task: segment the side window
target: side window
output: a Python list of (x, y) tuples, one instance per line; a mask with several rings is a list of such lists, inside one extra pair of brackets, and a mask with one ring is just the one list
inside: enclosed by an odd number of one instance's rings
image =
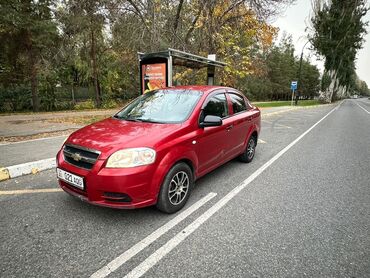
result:
[(204, 107), (201, 120), (203, 120), (205, 116), (210, 115), (218, 116), (222, 118), (226, 117), (228, 114), (228, 105), (227, 101), (226, 96), (225, 94), (218, 94), (209, 99), (209, 100), (206, 106)]
[(247, 110), (247, 107), (244, 98), (238, 95), (230, 93), (229, 95), (231, 99), (233, 110), (234, 114)]

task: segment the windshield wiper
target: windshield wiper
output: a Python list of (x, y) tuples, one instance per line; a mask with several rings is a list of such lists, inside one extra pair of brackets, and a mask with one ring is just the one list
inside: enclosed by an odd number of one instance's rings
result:
[(133, 118), (127, 117), (129, 118), (122, 118), (123, 120), (135, 122), (144, 122), (142, 119), (138, 118)]
[(112, 117), (122, 120), (137, 122), (141, 122), (143, 121), (139, 118), (131, 117), (121, 117), (117, 115), (115, 115)]
[(162, 123), (164, 122), (157, 121), (153, 119), (147, 118), (137, 118), (137, 120), (143, 122), (158, 123)]
[(116, 115), (114, 117), (118, 119), (129, 121), (138, 122), (143, 122), (158, 123), (162, 123), (164, 122), (157, 121), (153, 119), (147, 118), (143, 118), (127, 117), (120, 117)]

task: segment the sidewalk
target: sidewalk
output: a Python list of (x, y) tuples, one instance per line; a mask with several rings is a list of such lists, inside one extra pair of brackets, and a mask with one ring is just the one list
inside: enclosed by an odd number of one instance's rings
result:
[(40, 113), (21, 114), (5, 115), (0, 115), (0, 137), (28, 136), (37, 134), (62, 131), (72, 129), (77, 129), (83, 126), (82, 125), (69, 122), (63, 122), (63, 119), (70, 118), (104, 116), (110, 116), (116, 113), (120, 109), (112, 109), (108, 110), (75, 111)]
[(55, 137), (38, 139), (24, 142), (19, 142), (0, 145), (0, 168), (19, 164), (54, 157), (62, 145), (64, 141), (67, 136), (57, 136)]
[[(46, 165), (42, 166), (50, 168), (36, 169), (36, 172), (42, 170), (53, 168), (56, 165), (49, 163), (56, 155), (68, 134), (59, 136), (35, 139), (22, 142), (6, 143), (0, 143), (0, 171), (2, 167), (7, 168), (11, 166), (17, 167), (21, 164), (32, 162), (39, 162), (34, 165), (39, 165), (40, 160), (46, 160), (50, 166)], [(22, 134), (22, 136), (26, 136), (42, 132), (46, 130), (64, 130), (71, 125), (61, 123), (57, 125), (50, 125), (46, 120), (66, 117), (89, 116), (104, 115), (109, 116), (114, 114), (117, 110), (106, 110), (104, 111), (63, 112), (39, 114), (6, 116), (0, 116), (0, 134), (6, 134), (6, 136), (16, 136), (16, 134)], [(264, 118), (286, 112), (298, 108), (287, 106), (282, 107), (261, 108), (262, 117)], [(74, 130), (82, 125), (73, 125)], [(27, 163), (27, 169), (32, 169)], [(3, 125), (7, 127), (4, 132)], [(16, 121), (23, 121), (25, 122), (19, 123)]]

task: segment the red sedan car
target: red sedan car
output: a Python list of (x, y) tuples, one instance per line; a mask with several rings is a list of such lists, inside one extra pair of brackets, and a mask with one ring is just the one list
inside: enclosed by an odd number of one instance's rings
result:
[(149, 92), (137, 98), (112, 117), (85, 127), (71, 134), (57, 155), (57, 174), (61, 188), (73, 195), (93, 204), (116, 208), (137, 208), (156, 204), (161, 211), (169, 213), (176, 212), (184, 206), (188, 199), (195, 180), (237, 156), (244, 162), (251, 162), (254, 156), (260, 129), (261, 118), (259, 109), (251, 105), (244, 95), (232, 88), (213, 86), (182, 86), (166, 88)]

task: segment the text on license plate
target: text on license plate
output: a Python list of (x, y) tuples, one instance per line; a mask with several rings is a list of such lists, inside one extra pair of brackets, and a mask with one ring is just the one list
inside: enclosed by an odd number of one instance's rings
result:
[(75, 175), (63, 170), (57, 168), (57, 174), (58, 178), (78, 188), (83, 190), (84, 188), (83, 178), (79, 176)]

